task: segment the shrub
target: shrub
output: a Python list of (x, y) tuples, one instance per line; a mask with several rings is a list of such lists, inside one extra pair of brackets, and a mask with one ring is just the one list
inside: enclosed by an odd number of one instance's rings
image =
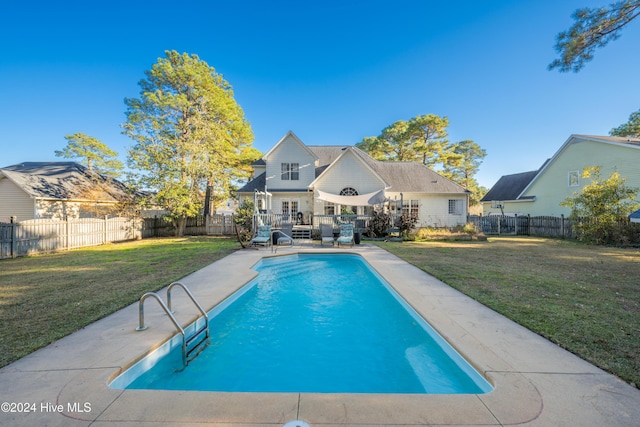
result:
[(591, 178), (591, 182), (585, 186), (580, 193), (575, 193), (560, 204), (571, 208), (571, 219), (577, 222), (575, 226), (578, 235), (578, 239), (589, 243), (602, 244), (620, 243), (622, 236), (628, 235), (628, 231), (621, 232), (620, 221), (625, 218), (638, 207), (635, 202), (639, 189), (626, 186), (626, 179), (622, 177), (616, 172), (612, 173), (607, 179), (600, 178), (600, 167), (589, 167), (584, 169), (582, 178)]
[(236, 213), (233, 218), (237, 230), (237, 234), (241, 244), (249, 242), (252, 237), (252, 226), (254, 211), (254, 202), (248, 199), (244, 199), (239, 207), (237, 208)]
[(417, 223), (418, 219), (416, 215), (412, 215), (408, 213), (404, 213), (396, 219), (396, 225), (399, 229), (400, 235), (403, 239), (409, 239), (409, 234), (415, 227)]
[(389, 227), (391, 223), (391, 216), (387, 213), (378, 210), (374, 210), (368, 225), (367, 230), (368, 235), (373, 238), (378, 237), (382, 237), (386, 235)]
[(472, 235), (476, 234), (478, 233), (478, 229), (476, 227), (473, 223), (469, 222), (470, 223), (465, 224), (462, 231), (467, 234)]

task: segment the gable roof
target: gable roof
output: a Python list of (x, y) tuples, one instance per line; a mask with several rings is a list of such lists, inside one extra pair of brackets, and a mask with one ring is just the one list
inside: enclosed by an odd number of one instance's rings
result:
[(367, 168), (387, 189), (389, 186), (385, 180), (377, 171), (372, 168), (372, 163), (377, 161), (355, 147), (348, 146), (341, 149), (341, 152), (339, 156), (333, 160), (327, 166), (322, 169), (321, 173), (318, 174), (319, 167), (316, 171), (316, 179), (309, 185), (309, 189), (313, 188), (315, 183), (319, 180), (321, 176), (327, 173), (333, 167), (337, 164), (340, 159), (346, 155), (353, 154), (357, 160), (361, 162), (365, 168)]
[(126, 186), (118, 181), (90, 171), (80, 164), (73, 162), (27, 162), (5, 167), (0, 169), (0, 173), (10, 180), (33, 198), (56, 200), (87, 200), (87, 191), (99, 191), (99, 200), (107, 202), (115, 202), (128, 195)]
[(627, 137), (604, 136), (600, 136), (576, 134), (572, 134), (552, 157), (545, 162), (538, 172), (519, 194), (519, 197), (527, 191), (544, 172), (562, 153), (570, 144), (579, 141), (588, 141), (636, 149), (640, 149), (640, 139)]
[(264, 160), (266, 160), (283, 142), (289, 138), (293, 139), (296, 142), (312, 157), (315, 158), (316, 156), (314, 152), (312, 151), (290, 130), (261, 158)]
[(502, 176), (479, 202), (498, 201), (508, 201), (517, 200), (519, 196), (522, 192), (535, 177), (538, 173), (539, 170), (526, 172)]
[(395, 192), (434, 193), (471, 193), (467, 190), (424, 165), (418, 162), (388, 161), (384, 161), (376, 160), (367, 153), (356, 147), (350, 147), (353, 153), (360, 157), (376, 174), (380, 176), (387, 185), (387, 190)]
[(533, 196), (522, 196), (526, 191), (562, 153), (570, 144), (579, 141), (591, 141), (601, 143), (640, 149), (640, 139), (636, 138), (608, 136), (600, 136), (577, 134), (572, 134), (563, 144), (557, 152), (541, 166), (538, 170), (502, 176), (483, 198), (479, 202), (500, 201), (531, 200)]
[[(263, 162), (257, 162), (253, 165), (264, 165), (264, 161), (274, 150), (280, 144), (290, 135), (317, 159), (317, 165), (315, 169), (315, 180), (319, 177), (339, 158), (348, 151), (354, 154), (359, 160), (385, 183), (385, 189), (393, 192), (449, 194), (450, 193), (467, 194), (471, 192), (418, 162), (403, 162), (381, 161), (375, 159), (355, 146), (344, 145), (307, 146), (290, 130), (281, 140), (262, 157)], [(236, 192), (241, 193), (248, 193), (256, 190), (263, 191), (266, 183), (266, 174), (261, 174), (250, 181)]]

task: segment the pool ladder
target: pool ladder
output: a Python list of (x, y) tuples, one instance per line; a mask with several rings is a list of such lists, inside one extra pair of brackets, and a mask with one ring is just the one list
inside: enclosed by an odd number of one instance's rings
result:
[[(182, 282), (172, 282), (167, 289), (167, 301), (166, 305), (157, 293), (153, 292), (148, 292), (142, 295), (139, 301), (139, 327), (135, 330), (142, 331), (148, 328), (144, 321), (144, 303), (147, 298), (151, 297), (157, 300), (176, 328), (182, 336), (182, 354), (183, 368), (187, 366), (209, 343), (210, 337), (208, 315), (189, 290)], [(198, 318), (194, 321), (193, 326), (198, 329), (192, 335), (187, 338), (185, 330), (176, 319), (171, 308), (171, 290), (176, 286), (181, 287), (186, 293), (205, 319), (203, 327), (197, 328)]]

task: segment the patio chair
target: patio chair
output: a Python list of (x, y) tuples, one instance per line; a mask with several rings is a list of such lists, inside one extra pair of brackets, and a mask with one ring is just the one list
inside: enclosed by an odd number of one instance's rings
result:
[(292, 237), (293, 223), (284, 223), (281, 225), (279, 237), (277, 238), (276, 243), (278, 245), (286, 244), (292, 246), (294, 245), (294, 240)]
[(349, 244), (351, 248), (354, 243), (354, 233), (353, 224), (342, 224), (340, 227), (340, 233), (336, 241), (339, 247), (341, 243), (342, 245)]
[(321, 224), (321, 245), (324, 245), (324, 243), (331, 243), (333, 247), (334, 245), (333, 226), (330, 224)]
[(271, 243), (271, 226), (265, 226), (259, 226), (257, 234), (251, 240), (249, 244), (253, 246), (258, 245), (264, 245), (266, 249)]

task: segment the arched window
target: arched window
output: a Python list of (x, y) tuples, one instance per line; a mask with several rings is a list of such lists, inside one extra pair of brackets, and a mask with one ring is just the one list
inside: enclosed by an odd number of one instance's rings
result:
[(351, 187), (347, 187), (343, 189), (342, 189), (340, 193), (341, 196), (357, 196), (358, 194), (357, 190)]

